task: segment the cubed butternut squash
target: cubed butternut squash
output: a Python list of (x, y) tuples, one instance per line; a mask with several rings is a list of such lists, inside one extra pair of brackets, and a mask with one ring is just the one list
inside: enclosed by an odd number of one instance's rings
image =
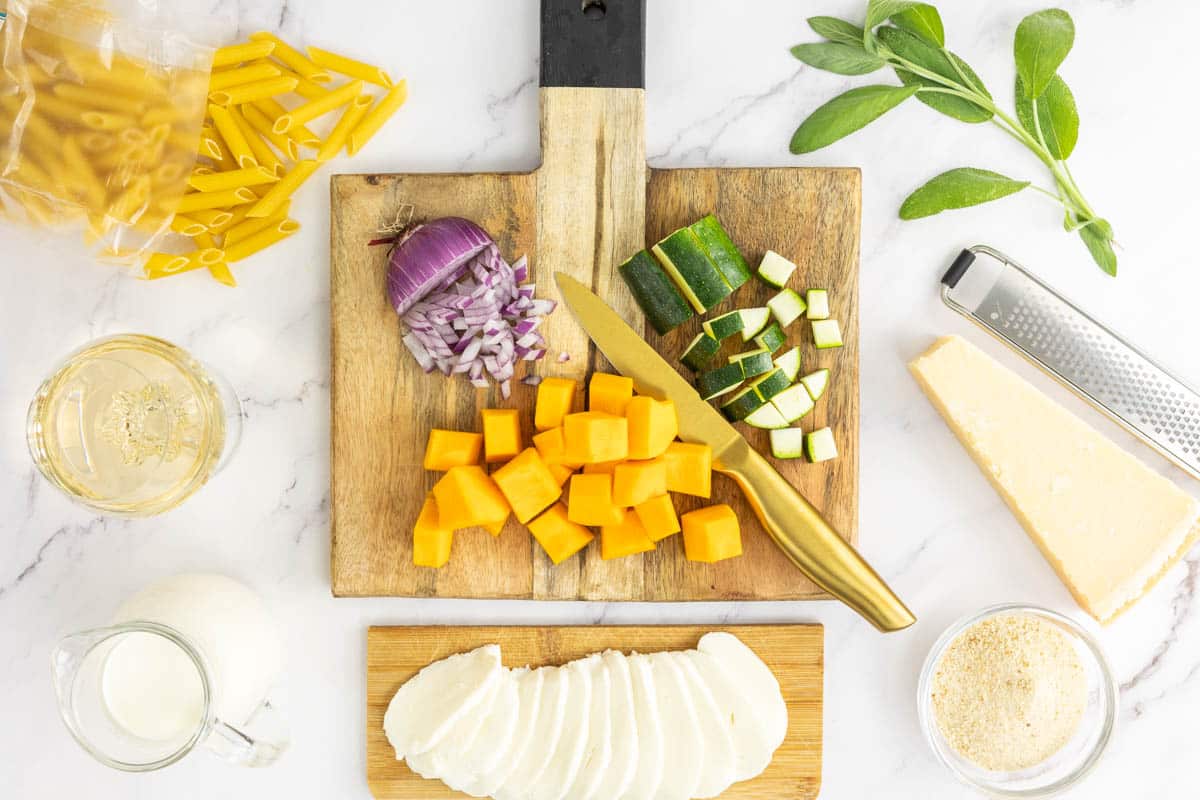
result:
[(478, 433), (435, 429), (430, 430), (423, 461), (424, 469), (434, 471), (444, 471), (456, 466), (479, 464), (483, 448), (483, 435)]
[(625, 507), (635, 506), (653, 497), (667, 493), (665, 464), (660, 458), (643, 461), (626, 461), (616, 465), (613, 472), (613, 503), (618, 506)]
[(504, 517), (492, 522), (485, 523), (481, 526), (496, 538), (501, 534), (509, 516), (507, 514)]
[(637, 514), (631, 510), (620, 509), (620, 518), (616, 521), (601, 527), (601, 558), (606, 560), (654, 550), (655, 544), (642, 524)]
[(490, 475), (512, 509), (519, 522), (526, 523), (558, 499), (562, 492), (561, 488), (535, 448), (530, 447), (524, 450)]
[(557, 565), (587, 546), (595, 536), (586, 528), (569, 520), (566, 506), (560, 502), (552, 505), (540, 515), (528, 523), (530, 532), (543, 548), (553, 563)]
[(666, 466), (667, 490), (707, 498), (711, 497), (712, 454), (710, 445), (676, 442), (672, 442), (662, 456)]
[(610, 475), (600, 474), (576, 474), (570, 479), (568, 498), (568, 519), (578, 524), (599, 526), (613, 523), (621, 518), (621, 509), (612, 503), (612, 479)]
[(703, 508), (683, 514), (681, 524), (686, 558), (693, 561), (710, 563), (742, 555), (742, 546), (739, 522), (731, 507), (723, 503)]
[(572, 379), (549, 377), (543, 379), (538, 387), (535, 408), (535, 429), (543, 431), (558, 427), (562, 424), (562, 420), (572, 409), (576, 388), (576, 381)]
[(623, 461), (607, 461), (584, 465), (582, 470), (584, 474), (603, 474), (612, 475), (617, 465), (623, 463)]
[(633, 395), (633, 382), (631, 378), (622, 376), (597, 372), (593, 374), (589, 384), (588, 393), (588, 410), (601, 412), (622, 417), (625, 413), (626, 407)]
[(626, 418), (611, 415), (606, 413), (589, 411), (567, 415), (564, 419), (563, 430), (565, 460), (571, 463), (588, 464), (626, 459), (628, 451), (628, 426)]
[(433, 492), (439, 511), (440, 524), (453, 530), (479, 525), (488, 527), (506, 519), (511, 507), (497, 485), (479, 465), (451, 467), (433, 487)]
[(445, 565), (450, 557), (453, 535), (453, 530), (440, 524), (438, 509), (434, 498), (431, 494), (425, 500), (413, 530), (413, 565), (434, 568), (439, 568)]
[(662, 494), (643, 501), (635, 506), (634, 510), (651, 539), (656, 543), (680, 531), (681, 527), (672, 499), (669, 494)]
[(573, 470), (578, 468), (580, 464), (565, 462), (565, 442), (563, 436), (563, 430), (560, 426), (535, 434), (532, 438), (533, 443), (539, 454), (547, 465), (562, 464)]
[(569, 466), (561, 464), (548, 464), (547, 466), (554, 478), (556, 483), (561, 487), (569, 480), (575, 471)]
[(638, 396), (631, 399), (626, 408), (629, 438), (628, 457), (632, 459), (651, 459), (662, 455), (678, 434), (678, 421), (674, 402), (669, 400), (660, 401), (647, 396)]
[(519, 413), (516, 409), (483, 409), (482, 416), (485, 460), (488, 464), (504, 462), (517, 455), (523, 449), (522, 443)]

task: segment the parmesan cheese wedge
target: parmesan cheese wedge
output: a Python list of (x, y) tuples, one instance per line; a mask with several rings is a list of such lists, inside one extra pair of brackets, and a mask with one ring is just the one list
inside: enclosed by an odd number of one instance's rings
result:
[(939, 412), (1083, 608), (1100, 622), (1107, 623), (1137, 600), (1183, 555), (1200, 532), (1200, 503), (961, 337), (949, 336), (937, 341), (927, 352), (909, 365), (912, 373)]

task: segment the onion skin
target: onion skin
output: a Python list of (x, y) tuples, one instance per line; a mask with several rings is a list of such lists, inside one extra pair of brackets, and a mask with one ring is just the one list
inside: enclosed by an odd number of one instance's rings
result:
[(496, 245), (488, 233), (471, 221), (457, 217), (446, 217), (433, 220), (416, 226), (397, 242), (390, 253), (387, 280), (388, 298), (398, 314), (403, 314), (430, 292), (454, 279), (456, 271), (481, 252)]

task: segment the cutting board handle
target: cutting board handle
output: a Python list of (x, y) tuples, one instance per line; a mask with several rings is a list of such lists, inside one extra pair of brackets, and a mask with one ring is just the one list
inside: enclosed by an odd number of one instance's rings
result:
[(541, 0), (541, 57), (540, 86), (545, 87), (644, 88), (644, 52), (645, 6), (643, 0)]

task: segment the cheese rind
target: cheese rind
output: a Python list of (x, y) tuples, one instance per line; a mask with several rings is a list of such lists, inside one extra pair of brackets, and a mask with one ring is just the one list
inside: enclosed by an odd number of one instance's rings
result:
[(938, 340), (928, 351), (909, 365), (912, 373), (939, 412), (1084, 609), (1104, 624), (1141, 597), (1184, 552), (1200, 531), (1200, 503), (961, 337), (949, 336)]

